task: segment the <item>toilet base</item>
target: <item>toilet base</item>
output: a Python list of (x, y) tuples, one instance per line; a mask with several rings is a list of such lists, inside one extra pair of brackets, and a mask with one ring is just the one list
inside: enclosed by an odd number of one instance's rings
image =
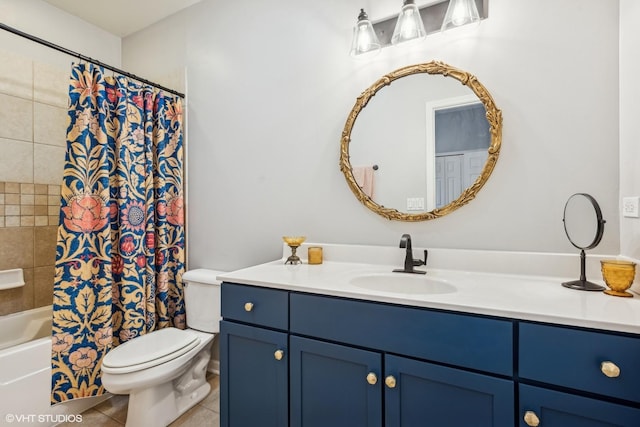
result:
[(159, 427), (168, 425), (207, 396), (211, 389), (210, 385), (206, 380), (207, 367), (210, 358), (211, 342), (193, 358), (190, 366), (182, 375), (175, 379), (155, 386), (130, 391), (126, 427)]

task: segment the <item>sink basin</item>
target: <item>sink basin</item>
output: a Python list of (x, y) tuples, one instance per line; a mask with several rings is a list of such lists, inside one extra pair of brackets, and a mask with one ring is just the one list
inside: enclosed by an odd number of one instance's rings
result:
[(440, 279), (436, 279), (423, 275), (403, 273), (378, 273), (362, 275), (353, 278), (348, 282), (353, 286), (368, 290), (408, 294), (442, 294), (455, 292), (456, 288), (448, 282)]

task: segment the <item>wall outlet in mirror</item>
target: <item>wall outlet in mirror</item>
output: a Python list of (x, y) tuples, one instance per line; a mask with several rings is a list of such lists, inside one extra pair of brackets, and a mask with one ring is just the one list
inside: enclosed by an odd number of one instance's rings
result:
[(422, 197), (410, 197), (412, 198), (407, 198), (407, 211), (424, 211), (425, 207), (425, 199)]

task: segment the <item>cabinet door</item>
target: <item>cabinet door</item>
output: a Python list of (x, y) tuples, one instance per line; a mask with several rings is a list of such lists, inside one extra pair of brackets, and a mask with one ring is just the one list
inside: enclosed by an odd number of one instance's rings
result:
[[(640, 426), (640, 409), (625, 406), (608, 402), (521, 384), (520, 389), (520, 403), (519, 426), (537, 425), (534, 421), (539, 421), (539, 426), (550, 427), (633, 427)], [(525, 416), (528, 412), (529, 422), (525, 422)]]
[(382, 427), (382, 389), (380, 384), (381, 378), (382, 354), (295, 336), (290, 336), (290, 367), (291, 427)]
[(221, 427), (286, 427), (288, 423), (288, 375), (287, 334), (250, 326), (242, 325), (222, 320), (220, 337), (221, 387)]
[(514, 424), (514, 385), (513, 381), (488, 376), (391, 355), (386, 355), (385, 360), (385, 378), (386, 426), (403, 427), (425, 426), (454, 427), (502, 427)]

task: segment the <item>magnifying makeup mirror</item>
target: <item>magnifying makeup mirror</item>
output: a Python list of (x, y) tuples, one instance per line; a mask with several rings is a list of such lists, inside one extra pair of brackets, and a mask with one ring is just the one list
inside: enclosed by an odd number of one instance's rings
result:
[(562, 285), (568, 288), (587, 291), (600, 291), (605, 289), (603, 286), (587, 281), (585, 271), (585, 263), (586, 259), (585, 250), (595, 248), (601, 240), (604, 232), (604, 225), (606, 221), (602, 217), (601, 209), (595, 199), (590, 195), (583, 193), (576, 193), (569, 197), (564, 209), (563, 221), (566, 234), (571, 244), (580, 250), (580, 279), (562, 283)]

